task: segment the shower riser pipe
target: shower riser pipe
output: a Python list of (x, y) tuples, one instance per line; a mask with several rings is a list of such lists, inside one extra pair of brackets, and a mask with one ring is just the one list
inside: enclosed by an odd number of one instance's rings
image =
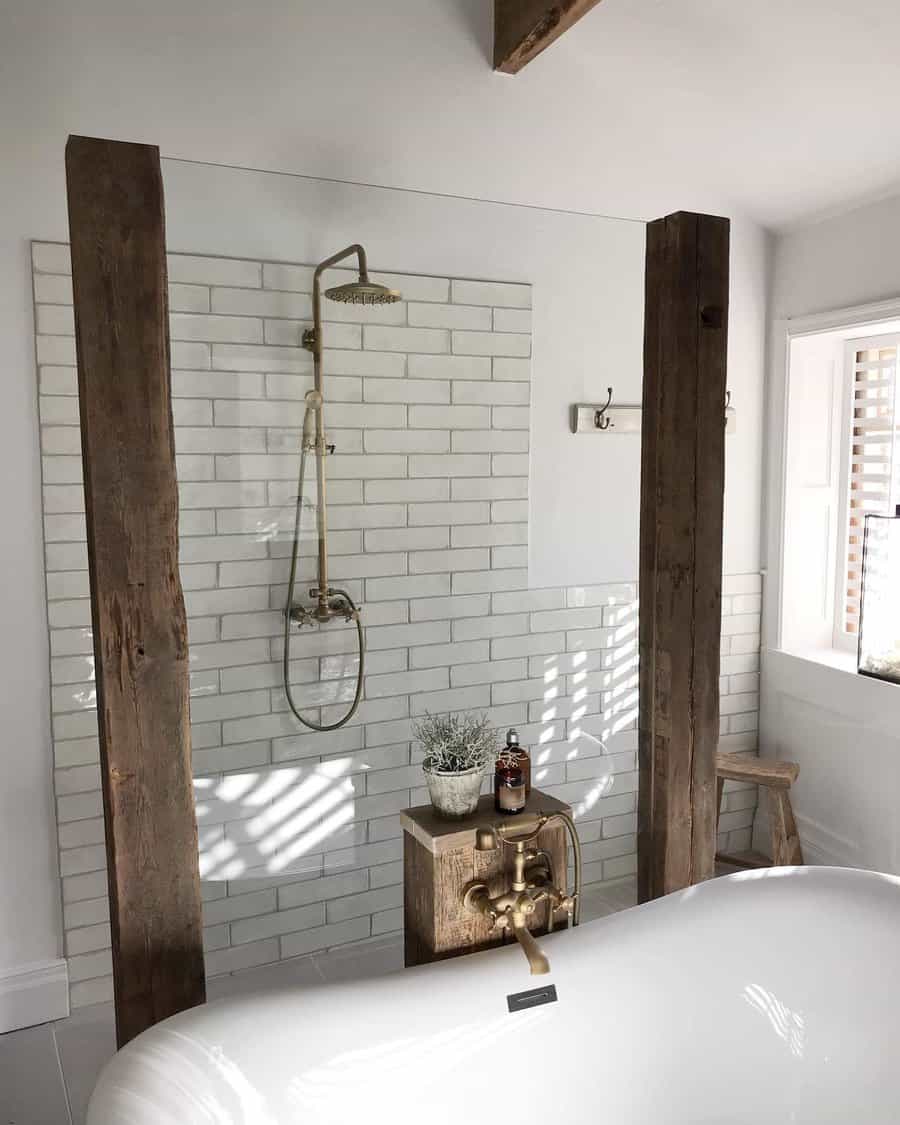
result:
[[(358, 304), (390, 303), (400, 299), (399, 293), (371, 282), (368, 277), (365, 251), (361, 245), (354, 244), (319, 263), (314, 272), (312, 301), (313, 327), (304, 333), (302, 343), (313, 355), (314, 389), (307, 393), (301, 444), (292, 553), (285, 612), (283, 665), (284, 686), (288, 703), (296, 718), (308, 728), (319, 731), (333, 730), (343, 726), (357, 710), (362, 694), (365, 658), (364, 635), (359, 611), (346, 591), (332, 588), (328, 585), (326, 453), (322, 359), (321, 278), (325, 270), (350, 256), (357, 255), (360, 280), (327, 290), (325, 295), (335, 301)], [(324, 625), (336, 617), (355, 622), (358, 637), (359, 661), (355, 694), (349, 710), (334, 724), (319, 723), (301, 714), (293, 698), (290, 677), (292, 625)], [(309, 593), (316, 603), (313, 609), (294, 604), (299, 539), (301, 530), (304, 495), (306, 454), (311, 448), (314, 453), (316, 470), (317, 584)]]

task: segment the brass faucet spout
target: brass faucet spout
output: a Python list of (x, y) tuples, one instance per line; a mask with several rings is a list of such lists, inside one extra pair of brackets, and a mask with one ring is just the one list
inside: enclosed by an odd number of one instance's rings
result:
[(529, 963), (531, 975), (542, 975), (550, 972), (549, 960), (542, 951), (531, 933), (527, 927), (525, 915), (518, 911), (512, 911), (509, 916), (512, 929), (515, 936), (522, 948)]

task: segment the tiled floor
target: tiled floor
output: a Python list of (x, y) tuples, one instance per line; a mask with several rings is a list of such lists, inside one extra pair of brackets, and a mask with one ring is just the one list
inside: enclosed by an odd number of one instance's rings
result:
[[(114, 1022), (111, 1004), (82, 1008), (64, 1020), (0, 1036), (0, 1125), (83, 1125), (92, 1088), (102, 1067), (115, 1051)], [(395, 936), (213, 979), (208, 986), (208, 1000), (214, 1001), (251, 991), (297, 985), (368, 978), (401, 969), (403, 962), (402, 941)], [(636, 893), (633, 879), (589, 889), (584, 898), (583, 919), (599, 918), (634, 905)]]
[(0, 1121), (5, 1125), (62, 1125), (71, 1121), (69, 1108), (55, 1036), (55, 1025), (47, 1024), (0, 1036)]

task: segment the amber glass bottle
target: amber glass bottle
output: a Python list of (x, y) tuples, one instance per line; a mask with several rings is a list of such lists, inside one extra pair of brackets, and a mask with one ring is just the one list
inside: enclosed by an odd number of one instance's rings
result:
[(502, 761), (497, 763), (494, 782), (495, 809), (498, 813), (509, 814), (516, 814), (522, 812), (526, 803), (524, 774), (522, 769), (519, 765)]
[(531, 794), (531, 759), (526, 749), (520, 745), (518, 732), (514, 728), (510, 728), (507, 733), (507, 741), (503, 757), (508, 761), (513, 761), (521, 767), (524, 776), (526, 800)]

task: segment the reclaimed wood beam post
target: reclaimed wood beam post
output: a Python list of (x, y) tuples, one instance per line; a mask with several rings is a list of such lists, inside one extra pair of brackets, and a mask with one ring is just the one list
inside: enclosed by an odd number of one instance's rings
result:
[(598, 4), (600, 0), (501, 0), (495, 0), (494, 17), (494, 70), (514, 75)]
[(163, 192), (157, 147), (72, 136), (65, 147), (86, 516), (102, 786), (105, 817), (117, 1036), (120, 1047), (150, 1025), (205, 1000), (197, 836), (191, 772), (187, 624), (178, 564), (178, 500), (170, 390), (167, 279)]
[(640, 686), (639, 741), (638, 896), (642, 903), (713, 876), (716, 839), (716, 790), (715, 753), (718, 745), (726, 366), (729, 276), (729, 220), (681, 211), (647, 225), (640, 538), (639, 615)]

